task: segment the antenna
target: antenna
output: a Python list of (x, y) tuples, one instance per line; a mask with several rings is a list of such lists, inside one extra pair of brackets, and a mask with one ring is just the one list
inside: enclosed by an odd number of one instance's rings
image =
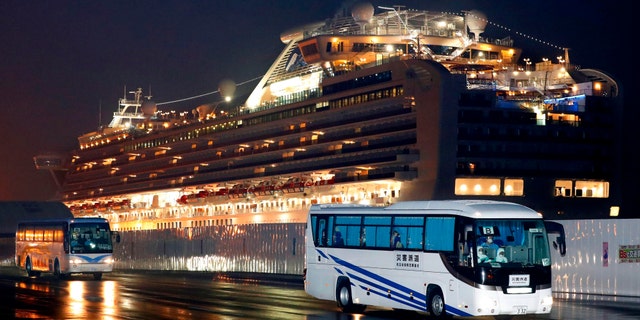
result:
[(100, 128), (102, 126), (101, 119), (102, 118), (101, 115), (101, 99), (99, 100), (98, 121), (98, 127)]

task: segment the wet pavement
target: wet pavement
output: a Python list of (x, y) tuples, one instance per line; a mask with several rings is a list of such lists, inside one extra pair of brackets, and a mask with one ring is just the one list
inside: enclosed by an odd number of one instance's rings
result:
[[(301, 276), (230, 273), (140, 271), (118, 271), (104, 276), (103, 280), (97, 281), (90, 276), (75, 276), (67, 280), (59, 280), (51, 276), (45, 275), (39, 278), (28, 278), (14, 268), (0, 267), (0, 319), (217, 319), (231, 320), (240, 319), (376, 320), (393, 319), (425, 319), (427, 314), (422, 314), (368, 307), (364, 313), (355, 315), (340, 312), (334, 302), (317, 300), (304, 292)], [(520, 316), (513, 319), (640, 319), (640, 299), (603, 297), (567, 296), (556, 298), (552, 314), (545, 316)]]

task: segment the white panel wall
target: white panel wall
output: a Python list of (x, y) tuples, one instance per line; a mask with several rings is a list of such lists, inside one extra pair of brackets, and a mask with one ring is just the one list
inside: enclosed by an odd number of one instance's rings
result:
[[(563, 224), (567, 237), (567, 253), (564, 257), (560, 257), (557, 251), (553, 251), (553, 292), (558, 293), (566, 293), (570, 297), (575, 294), (583, 294), (601, 296), (640, 297), (640, 262), (622, 262), (619, 256), (619, 248), (623, 245), (640, 245), (640, 219), (607, 219), (605, 220), (566, 220), (556, 221)], [(608, 259), (606, 259), (603, 247), (605, 243), (608, 247)]]

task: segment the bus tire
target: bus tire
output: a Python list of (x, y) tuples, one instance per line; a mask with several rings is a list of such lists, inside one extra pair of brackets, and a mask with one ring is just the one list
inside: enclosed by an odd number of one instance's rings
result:
[(30, 257), (27, 257), (25, 263), (25, 268), (28, 277), (33, 277), (37, 276), (37, 274), (33, 269), (32, 263)]
[(444, 297), (440, 288), (438, 287), (428, 288), (427, 303), (427, 310), (432, 317), (440, 319), (444, 319), (448, 317), (445, 310), (445, 304)]
[(100, 280), (102, 279), (102, 275), (104, 274), (100, 273), (94, 273), (93, 276), (94, 280)]
[(58, 259), (55, 259), (53, 268), (53, 272), (55, 277), (60, 279), (61, 278), (61, 273), (59, 261)]
[(67, 279), (67, 275), (63, 273), (62, 272), (60, 266), (59, 260), (57, 258), (54, 263), (54, 276), (57, 278), (61, 280), (63, 280)]
[(337, 284), (336, 295), (336, 299), (338, 307), (342, 309), (342, 311), (347, 313), (360, 312), (364, 311), (366, 305), (361, 305), (353, 304), (352, 297), (350, 280), (347, 278), (339, 278)]

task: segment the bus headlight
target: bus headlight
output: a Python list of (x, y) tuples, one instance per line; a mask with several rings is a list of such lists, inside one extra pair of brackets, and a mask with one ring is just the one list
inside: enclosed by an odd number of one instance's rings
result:
[(73, 258), (68, 261), (72, 264), (81, 264), (85, 262), (81, 259), (77, 258)]
[(541, 303), (543, 305), (552, 305), (553, 303), (553, 297), (551, 296), (547, 296), (542, 298)]

